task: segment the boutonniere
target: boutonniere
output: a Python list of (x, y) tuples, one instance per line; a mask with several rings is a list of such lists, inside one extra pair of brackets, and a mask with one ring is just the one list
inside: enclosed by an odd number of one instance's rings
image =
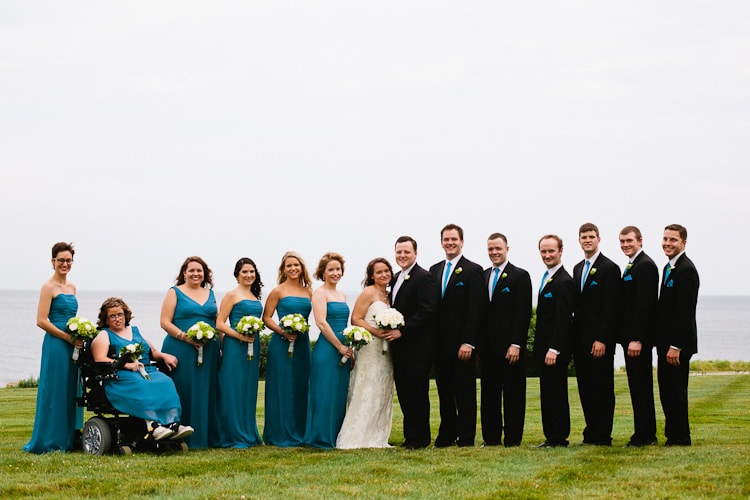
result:
[(507, 277), (507, 273), (503, 272), (505, 273), (502, 273), (501, 278), (502, 279), (508, 278)]
[(553, 279), (552, 277), (548, 277), (545, 282), (545, 285), (550, 283)]
[(389, 285), (387, 285), (385, 290), (386, 292), (386, 293), (390, 294), (391, 292), (391, 286)]
[(405, 274), (403, 279), (405, 280), (403, 281), (406, 281), (410, 279), (410, 275), (409, 274)]
[(670, 266), (669, 268), (669, 272), (671, 272), (676, 268), (676, 264), (675, 266)]
[(593, 276), (595, 274), (597, 270), (596, 268), (592, 268), (589, 272), (589, 275)]
[(454, 271), (456, 275), (457, 275), (461, 274), (462, 270), (462, 269), (463, 268), (459, 267)]
[(632, 263), (628, 263), (625, 268), (626, 270), (630, 270), (632, 267)]

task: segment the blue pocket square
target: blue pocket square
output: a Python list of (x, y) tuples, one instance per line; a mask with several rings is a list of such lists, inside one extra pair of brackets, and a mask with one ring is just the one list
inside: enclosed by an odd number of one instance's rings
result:
[(627, 275), (623, 278), (623, 281), (632, 281), (632, 275), (629, 274)]
[(510, 293), (510, 289), (508, 287), (504, 287), (501, 291), (501, 293)]
[(455, 286), (464, 286), (464, 283), (461, 281), (457, 283), (456, 282)]
[(590, 286), (596, 286), (599, 284), (595, 281), (592, 281), (590, 284)]
[(549, 292), (545, 293), (543, 297), (546, 298), (552, 298), (552, 292)]
[(671, 287), (669, 288), (673, 287), (673, 280), (670, 279), (666, 284), (666, 287)]

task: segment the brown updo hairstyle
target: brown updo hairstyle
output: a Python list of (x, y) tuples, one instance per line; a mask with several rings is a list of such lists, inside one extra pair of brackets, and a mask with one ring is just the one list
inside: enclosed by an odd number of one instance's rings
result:
[(185, 284), (185, 277), (184, 275), (188, 266), (192, 262), (197, 262), (203, 267), (204, 278), (200, 286), (209, 289), (213, 288), (213, 274), (211, 270), (203, 259), (197, 256), (191, 256), (186, 258), (181, 267), (178, 275), (175, 281), (177, 285)]
[(115, 297), (110, 297), (103, 302), (100, 308), (97, 323), (98, 328), (108, 328), (108, 310), (112, 308), (121, 307), (123, 310), (125, 317), (125, 326), (129, 326), (133, 316), (132, 311), (122, 298)]
[(368, 264), (366, 270), (366, 274), (365, 278), (362, 282), (363, 288), (374, 284), (374, 266), (378, 263), (382, 263), (386, 265), (393, 276), (393, 270), (391, 265), (387, 259), (379, 257), (371, 260)]
[(314, 274), (314, 278), (320, 281), (325, 281), (324, 277), (325, 270), (328, 264), (333, 261), (337, 261), (341, 265), (341, 269), (342, 275), (344, 274), (345, 264), (344, 258), (340, 254), (333, 252), (328, 252), (322, 256), (319, 262), (316, 270)]

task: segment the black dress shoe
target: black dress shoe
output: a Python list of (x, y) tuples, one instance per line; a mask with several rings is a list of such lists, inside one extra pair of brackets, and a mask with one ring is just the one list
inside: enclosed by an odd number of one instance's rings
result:
[(545, 441), (535, 446), (535, 448), (553, 448), (554, 446), (550, 443), (547, 441)]
[(691, 441), (692, 440), (689, 439), (685, 440), (667, 440), (665, 444), (665, 446), (671, 447), (674, 446), (691, 446)]
[(480, 448), (491, 447), (500, 446), (500, 443), (496, 443), (492, 442), (493, 443), (483, 442), (480, 446)]
[(463, 442), (459, 441), (457, 444), (458, 447), (474, 447), (474, 443), (472, 442)]
[(450, 441), (448, 441), (436, 439), (436, 440), (433, 447), (436, 448), (445, 448), (453, 446), (456, 444), (456, 440)]
[(511, 442), (506, 441), (503, 446), (507, 448), (512, 447), (519, 447), (521, 443), (520, 441), (509, 441)]

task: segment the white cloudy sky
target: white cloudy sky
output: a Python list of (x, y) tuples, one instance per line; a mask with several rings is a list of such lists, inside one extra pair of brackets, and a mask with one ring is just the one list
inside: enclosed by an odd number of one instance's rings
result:
[(530, 270), (536, 282), (543, 271), (535, 246), (542, 233), (559, 233), (565, 240), (564, 264), (570, 269), (581, 257), (576, 228), (588, 220), (600, 225), (603, 252), (623, 264), (616, 236), (623, 225), (636, 224), (644, 231), (647, 252), (664, 264), (659, 243), (664, 225), (678, 221), (689, 228), (688, 251), (701, 272), (703, 294), (747, 294), (750, 272), (742, 256), (749, 246), (748, 169), (750, 154), (750, 3), (744, 1), (439, 1), (126, 1), (72, 2), (7, 0), (0, 3), (0, 250), (5, 269), (0, 288), (36, 289), (50, 274), (49, 249), (56, 240), (73, 241), (78, 251), (72, 278), (80, 290), (163, 290), (171, 285), (182, 260), (191, 253), (203, 256), (215, 272), (218, 291), (233, 287), (232, 266), (239, 256), (254, 257), (270, 291), (282, 252), (297, 249), (312, 267), (326, 250), (341, 251), (348, 263), (343, 289), (355, 290), (369, 258), (392, 255), (393, 240), (401, 234), (412, 234), (420, 243), (419, 261), (426, 267), (440, 259), (439, 230), (450, 221), (465, 227), (465, 256), (487, 266), (486, 237), (496, 230), (509, 236), (511, 261)]

